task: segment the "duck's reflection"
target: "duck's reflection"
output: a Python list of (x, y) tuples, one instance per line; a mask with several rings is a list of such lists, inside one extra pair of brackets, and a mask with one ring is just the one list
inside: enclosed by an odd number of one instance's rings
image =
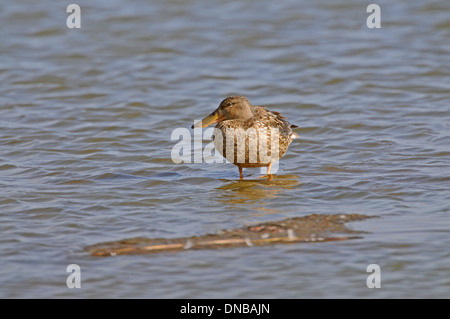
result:
[(217, 188), (218, 201), (226, 207), (239, 210), (244, 207), (248, 208), (250, 207), (265, 214), (281, 213), (282, 209), (267, 208), (268, 201), (275, 198), (284, 192), (300, 184), (299, 177), (296, 175), (272, 175), (268, 178), (260, 178), (231, 181), (225, 180), (227, 183)]

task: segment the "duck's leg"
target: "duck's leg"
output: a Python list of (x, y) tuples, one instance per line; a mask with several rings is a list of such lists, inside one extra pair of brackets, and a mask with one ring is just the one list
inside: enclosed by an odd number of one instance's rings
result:
[(270, 175), (271, 165), (273, 163), (269, 163), (267, 167), (267, 171), (266, 175), (260, 176), (260, 178), (263, 178), (268, 177), (270, 180), (272, 175)]
[(243, 167), (239, 166), (240, 179), (243, 179)]
[(268, 167), (267, 168), (267, 175), (266, 173), (267, 176), (270, 175), (271, 165), (273, 163), (269, 163)]

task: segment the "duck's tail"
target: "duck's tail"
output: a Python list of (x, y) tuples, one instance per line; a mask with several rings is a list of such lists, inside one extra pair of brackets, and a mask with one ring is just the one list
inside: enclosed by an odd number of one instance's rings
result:
[[(300, 137), (297, 133), (293, 132), (292, 131), (291, 138), (292, 139), (297, 138), (301, 138)], [(290, 125), (291, 130), (292, 129), (297, 128), (299, 127), (296, 125)]]

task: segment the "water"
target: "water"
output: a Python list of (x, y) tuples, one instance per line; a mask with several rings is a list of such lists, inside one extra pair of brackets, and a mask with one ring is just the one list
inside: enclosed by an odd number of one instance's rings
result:
[[(4, 298), (137, 298), (381, 298), (404, 297), (449, 298), (450, 288), (450, 173), (450, 35), (449, 4), (444, 1), (377, 2), (381, 7), (382, 29), (367, 29), (366, 3), (355, 1), (236, 1), (225, 3), (217, 1), (81, 1), (81, 29), (66, 28), (66, 6), (72, 2), (2, 2), (0, 13), (0, 296)], [(173, 163), (170, 154), (176, 142), (170, 138), (174, 128), (191, 126), (194, 121), (210, 113), (225, 96), (237, 94), (245, 95), (255, 104), (262, 104), (287, 116), (292, 124), (299, 125), (300, 140), (294, 141), (272, 181), (258, 179), (259, 169), (245, 170), (246, 180), (240, 183), (238, 169), (231, 164)], [(362, 239), (337, 242), (256, 247), (135, 256), (97, 258), (85, 254), (84, 247), (101, 242), (141, 236), (170, 238), (204, 234), (254, 223), (312, 214), (357, 213), (380, 217), (350, 224), (351, 228), (368, 232)], [(82, 289), (67, 289), (67, 266), (74, 263), (82, 268)], [(368, 264), (381, 266), (381, 289), (366, 288)]]

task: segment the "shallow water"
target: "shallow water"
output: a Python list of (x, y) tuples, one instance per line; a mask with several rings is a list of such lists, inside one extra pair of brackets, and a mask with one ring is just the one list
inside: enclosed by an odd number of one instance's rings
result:
[[(448, 298), (450, 294), (450, 169), (450, 35), (449, 4), (443, 1), (381, 2), (382, 29), (366, 28), (366, 5), (356, 1), (247, 1), (224, 3), (217, 1), (78, 1), (82, 11), (81, 29), (66, 28), (66, 6), (71, 2), (3, 3), (0, 16), (0, 297), (173, 298), (381, 298), (404, 297)], [(260, 169), (245, 169), (246, 180), (240, 182), (237, 168), (230, 164), (173, 163), (170, 152), (177, 141), (170, 138), (174, 128), (190, 128), (194, 121), (210, 113), (226, 95), (244, 94), (255, 104), (265, 105), (289, 118), (302, 138), (293, 142), (272, 181), (259, 179)], [(368, 232), (362, 239), (327, 243), (283, 245), (107, 258), (94, 258), (82, 249), (91, 244), (133, 237), (187, 237), (260, 222), (307, 215), (333, 213), (381, 216), (352, 224), (351, 228)], [(68, 289), (66, 267), (75, 263), (81, 267), (82, 289)], [(369, 289), (366, 284), (368, 264), (381, 266), (381, 289)]]

